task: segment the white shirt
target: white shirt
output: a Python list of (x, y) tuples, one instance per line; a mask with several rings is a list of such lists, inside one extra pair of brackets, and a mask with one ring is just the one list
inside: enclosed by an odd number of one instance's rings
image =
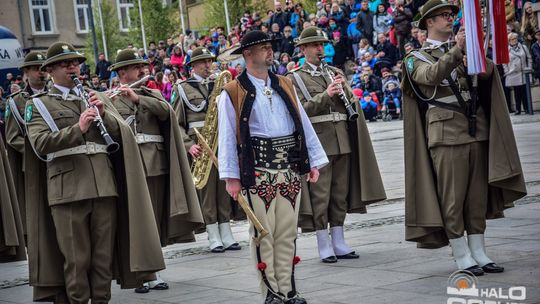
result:
[(311, 70), (317, 71), (317, 70), (321, 71), (322, 69), (322, 64), (318, 67), (313, 64), (309, 63), (311, 62), (305, 61), (305, 63), (306, 63), (313, 69)]
[[(76, 87), (70, 88), (65, 87), (57, 84), (54, 84), (54, 88), (55, 87), (59, 90), (65, 95), (65, 94), (69, 94), (75, 92), (76, 95), (79, 96), (79, 92), (77, 88)], [(70, 91), (73, 90), (73, 92)]]
[(195, 79), (199, 81), (203, 81), (204, 79), (204, 78), (195, 73), (192, 73), (192, 75)]
[(427, 37), (426, 42), (432, 43), (431, 44), (438, 47), (442, 45), (444, 43), (446, 43), (441, 41), (440, 41), (428, 38)]
[[(250, 133), (251, 137), (259, 137), (270, 138), (290, 135), (295, 132), (295, 127), (294, 122), (286, 106), (285, 102), (276, 91), (272, 91), (272, 104), (269, 100), (263, 93), (263, 89), (265, 86), (265, 81), (257, 78), (247, 73), (249, 79), (256, 88), (256, 95), (249, 121)], [(219, 174), (221, 179), (232, 178), (240, 179), (239, 161), (237, 153), (236, 126), (236, 114), (228, 93), (224, 90), (220, 95), (218, 101), (218, 147)], [(328, 163), (328, 159), (308, 117), (303, 108), (295, 92), (295, 97), (299, 109), (310, 162), (312, 168), (321, 168)], [(266, 86), (270, 88), (270, 78), (268, 78)]]
[(41, 89), (37, 89), (30, 87), (30, 88), (34, 94), (37, 94), (45, 92), (45, 88)]

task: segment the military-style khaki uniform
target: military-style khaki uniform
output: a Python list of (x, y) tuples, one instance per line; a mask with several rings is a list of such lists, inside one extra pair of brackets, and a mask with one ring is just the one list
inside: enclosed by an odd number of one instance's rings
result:
[[(133, 89), (139, 97), (139, 104), (136, 105), (125, 97), (120, 95), (114, 99), (113, 104), (120, 114), (131, 127), (134, 132), (139, 148), (145, 171), (146, 178), (152, 202), (156, 223), (161, 223), (164, 215), (164, 203), (168, 181), (167, 176), (169, 169), (164, 141), (165, 140), (160, 129), (160, 123), (169, 119), (169, 106), (162, 97), (160, 92), (145, 88)], [(161, 236), (161, 225), (158, 224), (158, 231)]]
[[(463, 236), (465, 230), (469, 234), (483, 234), (485, 230), (486, 213), (488, 202), (488, 151), (489, 127), (484, 110), (481, 106), (477, 109), (476, 133), (474, 137), (469, 134), (469, 124), (467, 116), (461, 113), (440, 107), (430, 105), (425, 118), (427, 141), (436, 177), (438, 195), (446, 233), (449, 239), (455, 239)], [(447, 44), (439, 48), (426, 41), (422, 49), (410, 53), (405, 59), (404, 63), (411, 80), (425, 97), (433, 96), (437, 101), (458, 105), (458, 101), (445, 78), (450, 75), (459, 88), (461, 94), (466, 102), (471, 99), (466, 76), (466, 68), (463, 64), (463, 52), (456, 46), (445, 52)], [(484, 75), (479, 77), (487, 78), (491, 75)]]
[[(329, 159), (329, 164), (320, 170), (319, 182), (309, 185), (309, 192), (311, 200), (315, 230), (328, 229), (328, 223), (331, 227), (343, 225), (347, 211), (349, 187), (350, 169), (352, 147), (349, 132), (349, 128), (345, 106), (338, 96), (331, 97), (325, 92), (331, 80), (319, 70), (315, 71), (307, 62), (302, 67), (292, 71), (288, 76), (295, 85), (297, 94), (307, 113)], [(341, 73), (338, 69), (330, 67), (335, 74)], [(349, 98), (353, 99), (349, 92)]]
[[(183, 133), (184, 143), (187, 152), (199, 140), (192, 129), (203, 127), (208, 105), (208, 100), (213, 88), (213, 82), (206, 83), (202, 83), (193, 77), (177, 85), (173, 88), (173, 98), (170, 99), (179, 121), (179, 125)], [(225, 182), (220, 180), (218, 174), (217, 169), (213, 166), (211, 169), (207, 184), (202, 190), (198, 191), (204, 220), (207, 225), (218, 223), (229, 223), (231, 216), (231, 203), (230, 198), (225, 188)]]
[[(38, 96), (60, 131), (53, 132), (38, 109), (34, 100), (29, 102), (25, 111), (29, 139), (36, 153), (47, 158), (47, 196), (55, 227), (59, 248), (64, 258), (64, 275), (66, 292), (71, 301), (86, 303), (91, 297), (93, 302), (107, 302), (110, 298), (110, 283), (113, 275), (112, 266), (116, 229), (116, 200), (118, 195), (112, 163), (104, 149), (105, 143), (96, 126), (92, 125), (84, 135), (79, 128), (79, 117), (86, 108), (81, 98), (73, 94), (65, 94), (54, 86), (49, 92)], [(109, 114), (102, 117), (110, 135), (114, 138), (120, 136), (119, 126), (114, 118)], [(84, 150), (88, 153), (71, 154), (69, 149)]]

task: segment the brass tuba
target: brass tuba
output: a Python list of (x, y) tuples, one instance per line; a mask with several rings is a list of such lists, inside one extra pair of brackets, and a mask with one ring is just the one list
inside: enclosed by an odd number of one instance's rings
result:
[[(219, 74), (215, 80), (214, 87), (208, 99), (208, 109), (205, 118), (204, 125), (200, 131), (200, 133), (215, 154), (217, 149), (218, 129), (217, 131), (218, 123), (217, 100), (225, 84), (232, 80), (232, 74), (228, 71), (224, 71)], [(204, 188), (207, 184), (211, 169), (213, 165), (211, 157), (207, 151), (203, 148), (201, 155), (197, 158), (193, 160), (191, 168), (192, 177), (196, 188), (199, 190)]]

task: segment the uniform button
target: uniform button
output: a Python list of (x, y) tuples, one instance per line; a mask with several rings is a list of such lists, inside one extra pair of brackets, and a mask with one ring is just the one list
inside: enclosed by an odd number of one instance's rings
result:
[(243, 121), (247, 121), (247, 117), (245, 117), (244, 116)]
[(255, 97), (255, 96), (252, 92), (251, 97)]
[(305, 163), (306, 164), (308, 164), (308, 160), (306, 158)]

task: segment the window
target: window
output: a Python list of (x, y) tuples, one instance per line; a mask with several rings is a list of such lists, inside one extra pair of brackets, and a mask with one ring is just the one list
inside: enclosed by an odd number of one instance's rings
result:
[(35, 34), (49, 34), (54, 32), (54, 28), (52, 15), (53, 7), (52, 9), (53, 0), (28, 0), (29, 2), (30, 13), (33, 32)]
[(89, 31), (89, 19), (90, 15), (89, 10), (89, 5), (88, 0), (74, 0), (74, 5), (77, 31), (81, 33), (88, 33)]
[(120, 23), (120, 30), (123, 31), (128, 31), (131, 23), (130, 16), (130, 9), (134, 7), (133, 0), (117, 0), (118, 11), (118, 15)]

